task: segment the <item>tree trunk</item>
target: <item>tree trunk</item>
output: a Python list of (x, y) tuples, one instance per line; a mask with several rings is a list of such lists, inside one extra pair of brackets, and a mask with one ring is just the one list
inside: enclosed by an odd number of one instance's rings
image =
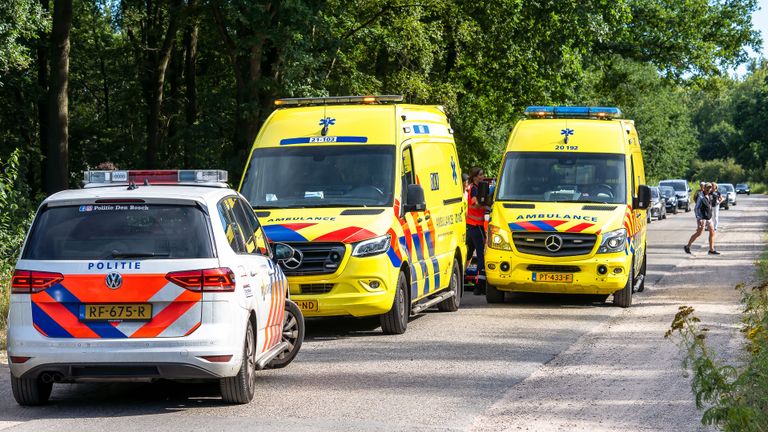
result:
[[(35, 166), (40, 174), (40, 182), (33, 184), (33, 192), (36, 193), (46, 190), (47, 184), (47, 169), (46, 169), (48, 149), (48, 135), (49, 131), (48, 124), (49, 120), (48, 99), (49, 75), (49, 35), (43, 31), (38, 32), (37, 51), (37, 76), (38, 90), (37, 107), (39, 138), (40, 159), (35, 159)], [(46, 13), (50, 10), (50, 5), (49, 0), (40, 0), (40, 4)]]
[[(184, 71), (186, 99), (185, 110), (185, 120), (190, 131), (197, 120), (198, 110), (198, 98), (196, 84), (196, 72), (198, 33), (199, 26), (196, 21), (187, 26), (184, 37), (185, 53), (186, 51)], [(194, 150), (193, 144), (195, 140), (188, 133), (184, 141), (184, 158), (183, 160), (185, 168), (191, 168), (193, 161), (192, 157)], [(194, 7), (196, 2), (194, 0), (190, 0), (189, 6)]]
[(73, 10), (72, 0), (54, 0), (52, 29), (51, 34), (51, 53), (49, 101), (49, 120), (48, 143), (47, 172), (47, 193), (51, 194), (68, 188), (68, 85), (70, 34)]

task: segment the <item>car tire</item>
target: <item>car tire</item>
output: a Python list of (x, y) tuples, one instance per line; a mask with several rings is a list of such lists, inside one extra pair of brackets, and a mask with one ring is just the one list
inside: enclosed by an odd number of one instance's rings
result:
[(727, 203), (724, 207), (725, 210), (729, 210), (730, 209), (730, 205), (728, 204)]
[(675, 205), (672, 212), (674, 215), (678, 214), (678, 209), (677, 205)]
[(617, 291), (613, 294), (613, 304), (623, 308), (627, 308), (631, 306), (632, 302), (632, 297), (634, 281), (634, 275), (633, 277), (634, 270), (633, 266), (631, 266), (627, 281), (625, 285), (621, 290)]
[(249, 318), (247, 327), (243, 350), (243, 357), (241, 365), (237, 375), (220, 379), (220, 390), (222, 395), (222, 399), (225, 403), (236, 404), (245, 404), (250, 402), (253, 398), (255, 392), (256, 358), (257, 347), (255, 334), (252, 322)]
[(645, 289), (645, 284), (646, 280), (645, 279), (647, 268), (647, 254), (644, 253), (643, 260), (643, 261), (639, 275), (643, 277), (639, 287), (637, 288), (636, 292), (643, 292)]
[(455, 312), (459, 309), (464, 289), (463, 286), (463, 279), (461, 276), (461, 272), (459, 263), (457, 259), (454, 259), (449, 288), (454, 291), (454, 295), (438, 304), (438, 310), (442, 312)]
[(19, 405), (26, 406), (39, 406), (47, 403), (50, 397), (52, 391), (53, 383), (44, 383), (39, 377), (33, 378), (17, 378), (11, 374), (11, 387), (14, 398)]
[(274, 369), (284, 368), (293, 361), (300, 349), (305, 335), (305, 321), (300, 309), (292, 300), (286, 298), (285, 307), (285, 313), (282, 332), (281, 342), (288, 342), (288, 348), (277, 356), (267, 364), (267, 368)]
[(397, 285), (392, 307), (388, 312), (380, 316), (380, 322), (383, 333), (389, 335), (402, 334), (407, 330), (408, 319), (410, 315), (410, 304), (407, 293), (408, 286), (408, 282), (404, 272), (401, 272), (398, 277)]
[(492, 285), (486, 283), (486, 300), (488, 304), (504, 303), (504, 291), (499, 290)]

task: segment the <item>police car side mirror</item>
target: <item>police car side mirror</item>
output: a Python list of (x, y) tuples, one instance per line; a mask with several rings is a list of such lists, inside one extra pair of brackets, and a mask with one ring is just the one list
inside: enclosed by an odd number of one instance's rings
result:
[(426, 205), (424, 191), (421, 185), (415, 184), (410, 184), (407, 186), (406, 201), (404, 207), (403, 205), (404, 212), (422, 212), (426, 210)]
[(274, 253), (274, 259), (277, 261), (282, 261), (286, 260), (290, 258), (294, 255), (295, 251), (293, 247), (283, 243), (273, 243)]
[(645, 185), (638, 185), (638, 196), (633, 198), (633, 208), (641, 210), (645, 210), (649, 207), (651, 199), (651, 191), (649, 186)]

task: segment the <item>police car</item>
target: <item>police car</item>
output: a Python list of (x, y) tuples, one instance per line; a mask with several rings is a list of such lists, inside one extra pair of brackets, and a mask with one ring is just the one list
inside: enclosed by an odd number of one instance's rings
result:
[(286, 366), (295, 357), (303, 341), (304, 324), (301, 312), (289, 298), (288, 282), (277, 262), (293, 257), (294, 249), (283, 244), (270, 245), (248, 201), (226, 185), (226, 171), (177, 170), (173, 171), (85, 171), (85, 189), (59, 192), (46, 199), (39, 208), (13, 275), (8, 335), (8, 351), (13, 396), (20, 405), (41, 405), (49, 399), (54, 382), (219, 379), (223, 400), (230, 403), (248, 403), (254, 396), (256, 370)]

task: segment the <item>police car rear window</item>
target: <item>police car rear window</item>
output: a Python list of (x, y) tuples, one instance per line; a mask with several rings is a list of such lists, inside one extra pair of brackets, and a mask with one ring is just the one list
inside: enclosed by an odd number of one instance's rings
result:
[(45, 208), (36, 218), (22, 258), (34, 260), (74, 260), (128, 258), (151, 259), (182, 259), (214, 257), (208, 221), (205, 215), (198, 207), (181, 205), (135, 204), (98, 204)]

